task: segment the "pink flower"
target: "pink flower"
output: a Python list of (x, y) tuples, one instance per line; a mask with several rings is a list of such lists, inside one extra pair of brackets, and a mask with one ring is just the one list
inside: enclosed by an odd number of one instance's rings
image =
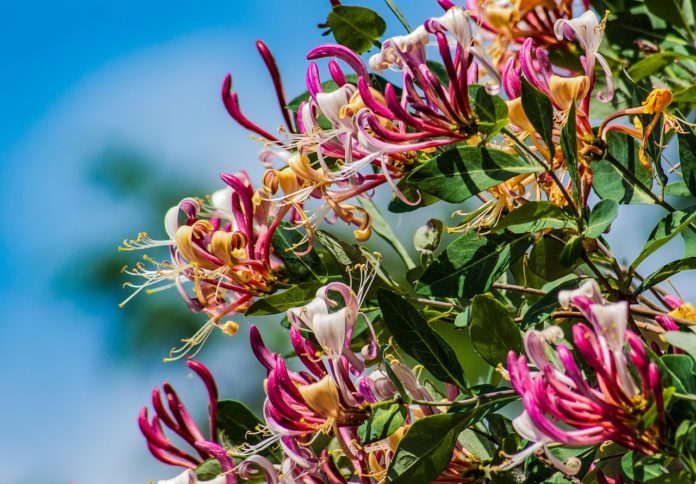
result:
[[(548, 449), (548, 444), (553, 443), (575, 446), (594, 445), (608, 440), (649, 455), (659, 451), (663, 437), (664, 407), (660, 377), (657, 366), (649, 360), (645, 347), (639, 337), (627, 328), (628, 318), (628, 304), (624, 302), (604, 304), (592, 283), (586, 283), (580, 290), (560, 295), (561, 302), (569, 295), (572, 303), (581, 310), (592, 326), (577, 322), (573, 327), (573, 339), (576, 351), (593, 373), (589, 375), (580, 369), (569, 347), (563, 343), (555, 344), (555, 365), (547, 355), (550, 349), (542, 332), (531, 330), (525, 336), (526, 355), (517, 356), (513, 351), (508, 356), (508, 370), (513, 388), (522, 396), (525, 411), (513, 421), (516, 432), (534, 444), (512, 457), (505, 467), (517, 466), (527, 455), (542, 447), (551, 461), (567, 475), (577, 471), (577, 462), (561, 463)], [(653, 421), (644, 421), (643, 417), (652, 405), (656, 408), (657, 418)], [(537, 370), (529, 370), (527, 357)], [(633, 376), (629, 366), (634, 369), (638, 379)]]
[(237, 325), (231, 321), (223, 323), (223, 318), (236, 312), (244, 312), (254, 297), (270, 293), (275, 289), (281, 264), (273, 256), (271, 239), (287, 209), (278, 212), (253, 189), (246, 173), (234, 175), (223, 173), (220, 178), (229, 186), (216, 192), (206, 200), (186, 198), (166, 213), (164, 223), (168, 240), (154, 241), (143, 233), (134, 241), (124, 242), (123, 250), (146, 249), (164, 245), (170, 250), (170, 262), (157, 262), (147, 256), (145, 259), (155, 267), (150, 269), (141, 263), (126, 273), (146, 280), (141, 284), (126, 283), (137, 290), (124, 303), (142, 290), (155, 291), (168, 287), (175, 286), (191, 310), (207, 314), (210, 320), (194, 337), (187, 339), (183, 348), (174, 351), (172, 357), (184, 356), (205, 340), (215, 326), (230, 334), (236, 333)]

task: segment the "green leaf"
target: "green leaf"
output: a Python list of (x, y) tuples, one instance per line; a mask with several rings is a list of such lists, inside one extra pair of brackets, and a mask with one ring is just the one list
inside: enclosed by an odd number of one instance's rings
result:
[(554, 286), (547, 294), (543, 296), (527, 310), (520, 325), (520, 329), (524, 331), (533, 326), (535, 326), (547, 320), (552, 312), (556, 310), (559, 306), (558, 297), (558, 293), (562, 290), (574, 288), (578, 287), (579, 283), (578, 279), (573, 278), (564, 281)]
[(601, 236), (609, 227), (618, 214), (618, 203), (613, 200), (600, 200), (594, 207), (590, 215), (587, 227), (586, 227), (584, 232), (585, 236), (595, 239)]
[(571, 107), (567, 117), (567, 121), (561, 130), (560, 143), (561, 149), (568, 171), (571, 181), (572, 195), (574, 200), (580, 200), (580, 181), (578, 171), (577, 143), (575, 103), (571, 103)]
[[(696, 394), (696, 374), (694, 371), (694, 360), (691, 356), (684, 354), (666, 354), (659, 358), (658, 362), (661, 376), (669, 379), (671, 386), (675, 388), (677, 393), (688, 394)], [(696, 403), (684, 400), (672, 400), (672, 404), (668, 408), (668, 418), (678, 424), (686, 420), (696, 420)]]
[[(675, 52), (665, 51), (646, 56), (628, 68), (628, 73), (635, 82), (639, 82), (644, 79), (654, 74), (674, 62), (674, 60), (681, 56)], [(661, 2), (665, 0), (658, 0)]]
[(394, 484), (426, 484), (432, 482), (445, 468), (450, 461), (458, 436), (471, 420), (469, 413), (444, 413), (429, 416), (416, 420), (399, 443), (387, 473), (387, 482)]
[(473, 347), (486, 362), (495, 367), (500, 363), (506, 362), (508, 352), (512, 350), (518, 353), (522, 350), (523, 344), (519, 329), (510, 316), (504, 305), (488, 294), (474, 296), (471, 311), (470, 336)]
[(561, 229), (575, 226), (575, 222), (572, 216), (559, 207), (546, 201), (531, 201), (514, 210), (508, 215), (502, 218), (495, 226), (492, 231), (497, 232), (506, 229), (514, 233), (529, 233), (547, 229)]
[(696, 84), (675, 93), (673, 97), (673, 103), (687, 103), (692, 104), (696, 103)]
[(449, 82), (449, 77), (447, 73), (446, 69), (442, 63), (435, 61), (431, 60), (427, 60), (426, 63), (427, 66), (431, 71), (443, 85), (447, 85)]
[(364, 257), (358, 247), (339, 240), (329, 233), (318, 229), (314, 235), (319, 242), (336, 260), (340, 264), (344, 266), (349, 266), (358, 263), (364, 262)]
[[(634, 187), (624, 175), (620, 169), (607, 160), (601, 160), (592, 164), (593, 176), (593, 188), (599, 197), (603, 199), (610, 199), (625, 204), (634, 204), (641, 203), (650, 204), (654, 203), (649, 193), (641, 188)], [(612, 131), (607, 134), (608, 153), (615, 161), (627, 171), (631, 173), (644, 185), (649, 188), (653, 185), (651, 172), (640, 163), (638, 153), (640, 148), (633, 138), (628, 135)]]
[(377, 292), (378, 303), (383, 315), (385, 324), (400, 347), (421, 364), (436, 378), (456, 385), (461, 389), (468, 392), (468, 382), (453, 350), (427, 323), (415, 308), (399, 295), (391, 291), (380, 288)]
[(693, 358), (696, 359), (696, 333), (691, 332), (673, 331), (667, 331), (662, 336), (669, 344), (685, 351)]
[(690, 258), (681, 259), (667, 264), (655, 272), (646, 277), (636, 289), (634, 293), (638, 294), (671, 277), (684, 271), (696, 269), (696, 257), (688, 257)]
[(304, 236), (297, 230), (293, 229), (287, 224), (283, 223), (273, 234), (271, 243), (277, 255), (283, 262), (287, 271), (294, 281), (303, 282), (311, 279), (320, 280), (324, 280), (326, 275), (326, 269), (317, 253), (313, 249), (307, 254), (300, 257), (293, 252), (305, 249), (298, 247)]
[(209, 459), (205, 461), (195, 469), (196, 477), (201, 481), (209, 481), (213, 480), (222, 474), (222, 469), (219, 461), (215, 459)]
[(283, 292), (274, 294), (261, 299), (256, 300), (249, 308), (246, 313), (247, 316), (257, 316), (283, 313), (291, 308), (303, 306), (314, 298), (318, 289), (324, 285), (320, 282), (305, 282), (291, 287)]
[(583, 237), (579, 235), (573, 235), (568, 240), (560, 252), (559, 257), (560, 264), (564, 267), (574, 267), (578, 259), (582, 256), (584, 248), (583, 247)]
[(646, 456), (634, 451), (628, 451), (621, 459), (621, 466), (625, 476), (634, 481), (645, 482), (660, 476), (666, 472), (660, 463), (660, 459), (655, 456)]
[(246, 405), (238, 401), (228, 400), (221, 400), (217, 402), (217, 423), (220, 440), (225, 443), (225, 447), (232, 447), (240, 445), (246, 442), (252, 444), (261, 441), (262, 437), (259, 435), (257, 427), (264, 424)]
[(406, 408), (400, 404), (395, 404), (387, 407), (379, 407), (374, 410), (369, 419), (362, 424), (358, 429), (358, 433), (361, 443), (366, 444), (375, 442), (386, 438), (392, 434), (402, 426), (405, 420), (407, 413)]
[(478, 128), (479, 132), (487, 134), (489, 138), (495, 135), (508, 124), (508, 113), (507, 104), (498, 96), (493, 96), (487, 93), (484, 86), (478, 85), (472, 85), (469, 89), (470, 98), (473, 110), (478, 118)]
[(690, 32), (689, 20), (688, 21), (683, 9), (683, 2), (680, 0), (645, 0), (645, 3), (649, 11), (656, 16), (664, 20), (669, 24), (683, 28)]
[(570, 273), (574, 268), (577, 259), (566, 261), (569, 264), (559, 264), (563, 251), (566, 247), (564, 243), (554, 238), (544, 237), (536, 242), (529, 255), (528, 267), (531, 272), (546, 281), (553, 281)]
[(684, 242), (684, 258), (687, 258), (696, 256), (696, 233), (690, 230), (683, 230), (680, 234)]
[(507, 269), (511, 263), (519, 258), (525, 251), (529, 245), (528, 235), (511, 236), (507, 234), (480, 236), (475, 232), (468, 232), (452, 242), (447, 247), (433, 262), (426, 270), (418, 282), (417, 293), (424, 296), (456, 297), (469, 298), (488, 290), (491, 286)]
[(680, 180), (668, 184), (665, 188), (664, 193), (667, 195), (678, 196), (685, 197), (693, 195), (690, 190), (685, 181)]
[(634, 260), (630, 266), (630, 270), (635, 270), (641, 262), (658, 249), (664, 245), (686, 228), (696, 217), (696, 206), (693, 206), (683, 211), (677, 211), (670, 213), (660, 220), (651, 233), (646, 243), (638, 257)]
[(489, 149), (477, 146), (465, 145), (449, 149), (437, 155), (416, 169), (409, 175), (408, 179), (417, 189), (446, 201), (456, 203), (464, 201), (480, 192), (497, 185), (516, 175), (524, 173), (538, 173), (544, 170), (537, 164), (532, 165), (519, 157), (515, 157), (497, 149)]
[(347, 47), (357, 53), (362, 53), (368, 51), (372, 45), (379, 45), (378, 40), (384, 33), (386, 29), (386, 23), (380, 15), (371, 9), (363, 7), (339, 5), (333, 8), (328, 17), (326, 22), (332, 32), (334, 37), (338, 43)]
[(536, 89), (522, 76), (521, 103), (525, 114), (534, 128), (544, 141), (550, 152), (553, 152), (553, 108), (551, 102), (547, 96)]
[(680, 166), (684, 182), (688, 188), (692, 195), (696, 195), (696, 135), (690, 130), (687, 134), (678, 134)]

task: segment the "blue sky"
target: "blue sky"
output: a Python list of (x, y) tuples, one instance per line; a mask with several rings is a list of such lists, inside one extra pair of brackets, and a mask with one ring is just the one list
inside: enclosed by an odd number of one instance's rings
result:
[[(0, 21), (0, 54), (5, 65), (0, 81), (0, 155), (3, 228), (0, 234), (0, 262), (6, 276), (0, 280), (2, 318), (0, 428), (2, 432), (0, 459), (4, 483), (135, 483), (173, 476), (176, 471), (159, 464), (148, 455), (134, 421), (139, 409), (147, 400), (151, 388), (167, 378), (194, 404), (201, 403), (198, 383), (190, 379), (182, 365), (162, 365), (160, 355), (152, 355), (151, 365), (135, 365), (107, 354), (108, 323), (119, 308), (100, 305), (78, 293), (56, 299), (51, 279), (58, 268), (94, 240), (103, 240), (114, 219), (137, 221), (139, 207), (107, 197), (85, 181), (85, 163), (109, 145), (124, 145), (162, 162), (159, 168), (216, 188), (218, 172), (245, 168), (258, 177), (261, 170), (255, 160), (258, 147), (227, 116), (218, 97), (223, 75), (231, 71), (246, 113), (270, 127), (280, 124), (272, 90), (253, 43), (258, 38), (264, 39), (276, 54), (290, 95), (303, 91), (305, 52), (324, 41), (316, 27), (328, 11), (329, 0), (298, 2), (265, 1), (147, 2), (27, 1), (5, 0)], [(244, 334), (218, 351), (201, 355), (224, 379), (223, 393), (238, 398), (253, 392), (263, 376), (256, 364), (237, 355), (248, 353)], [(636, 210), (627, 210), (615, 227), (627, 255), (635, 253), (654, 223), (635, 220)], [(439, 13), (435, 0), (400, 0), (400, 5), (412, 24)], [(394, 34), (402, 30), (381, 1), (363, 2), (384, 13)], [(125, 238), (144, 228), (136, 224), (119, 238)], [(649, 264), (658, 266), (665, 261), (654, 259)]]

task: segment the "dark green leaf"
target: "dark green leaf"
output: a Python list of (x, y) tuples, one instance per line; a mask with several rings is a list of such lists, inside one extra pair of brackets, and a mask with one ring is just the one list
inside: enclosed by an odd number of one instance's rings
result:
[(660, 220), (651, 233), (646, 243), (638, 257), (634, 260), (630, 266), (631, 270), (635, 270), (642, 261), (677, 235), (683, 230), (687, 228), (692, 221), (696, 218), (696, 205), (683, 211), (676, 211), (670, 213)]
[(636, 480), (640, 482), (644, 482), (656, 478), (667, 471), (663, 468), (658, 457), (652, 456), (646, 456), (634, 451), (630, 451), (621, 458), (621, 466), (625, 476), (632, 480)]
[(385, 324), (393, 336), (400, 348), (417, 360), (421, 364), (437, 379), (457, 385), (461, 389), (467, 392), (468, 382), (453, 350), (427, 323), (414, 307), (396, 293), (385, 289), (379, 289), (377, 293), (378, 302), (384, 319)]
[(691, 194), (696, 195), (696, 135), (690, 130), (687, 134), (678, 134), (680, 167), (682, 172), (683, 179)]
[(506, 271), (510, 264), (521, 256), (528, 247), (529, 241), (527, 235), (513, 236), (506, 234), (496, 234), (483, 237), (474, 232), (468, 232), (449, 244), (444, 252), (440, 254), (426, 270), (418, 283), (417, 291), (419, 295), (432, 296), (469, 298), (487, 291), (496, 280)]
[(301, 282), (313, 279), (322, 281), (326, 274), (326, 270), (322, 262), (317, 253), (313, 249), (307, 254), (300, 257), (293, 252), (304, 250), (304, 246), (299, 248), (298, 244), (302, 241), (303, 237), (302, 233), (297, 230), (293, 230), (286, 224), (282, 224), (273, 234), (271, 243), (277, 255), (283, 262), (287, 271), (292, 277), (294, 281)]
[(560, 144), (562, 153), (566, 164), (571, 181), (572, 196), (574, 200), (580, 200), (580, 183), (578, 171), (577, 141), (576, 124), (575, 103), (571, 103), (571, 107), (567, 117), (566, 123), (561, 130)]
[(569, 238), (562, 249), (559, 255), (559, 261), (563, 267), (574, 267), (578, 260), (583, 255), (583, 237), (579, 235), (574, 235)]
[[(641, 188), (634, 187), (622, 171), (606, 159), (592, 163), (593, 177), (593, 188), (599, 197), (603, 199), (610, 199), (625, 204), (635, 204), (639, 203), (652, 204), (653, 200), (647, 191)], [(645, 187), (652, 188), (652, 176), (650, 171), (640, 163), (638, 153), (639, 147), (633, 138), (628, 135), (611, 131), (607, 136), (608, 153), (625, 171), (632, 173)]]
[(315, 296), (317, 290), (324, 284), (320, 282), (305, 282), (291, 287), (283, 292), (274, 294), (257, 300), (250, 306), (246, 313), (249, 316), (256, 316), (282, 313), (291, 308), (301, 306), (312, 300)]
[(537, 164), (533, 165), (522, 159), (508, 154), (500, 150), (483, 148), (478, 146), (465, 145), (449, 149), (435, 156), (410, 174), (408, 179), (417, 189), (435, 196), (443, 200), (456, 203), (464, 201), (480, 192), (497, 185), (516, 175), (523, 173), (537, 173), (544, 170)]
[(522, 339), (519, 329), (510, 316), (504, 305), (494, 299), (491, 295), (476, 295), (472, 300), (470, 332), (471, 341), (474, 348), (484, 360), (494, 367), (501, 363), (506, 362), (508, 352), (512, 350), (518, 353), (522, 350)]
[(398, 445), (387, 474), (387, 482), (395, 484), (427, 484), (433, 481), (444, 469), (451, 460), (453, 450), (459, 434), (470, 423), (470, 416), (466, 413), (445, 413), (425, 417), (415, 421)]
[(588, 223), (584, 233), (588, 238), (599, 238), (609, 227), (618, 214), (618, 203), (613, 200), (602, 200), (595, 205), (590, 215)]
[(514, 233), (529, 233), (547, 229), (558, 229), (567, 228), (575, 226), (575, 222), (572, 216), (559, 207), (546, 201), (533, 201), (525, 204), (516, 209), (499, 221), (493, 229), (493, 233), (506, 229)]
[(347, 47), (357, 53), (362, 53), (368, 51), (372, 45), (378, 44), (378, 39), (382, 36), (386, 29), (386, 23), (379, 14), (368, 8), (356, 6), (348, 6), (340, 5), (333, 8), (328, 17), (327, 23), (338, 43)]
[(684, 271), (696, 269), (696, 257), (691, 257), (689, 258), (681, 259), (667, 264), (655, 272), (646, 277), (635, 291), (636, 295), (671, 277)]
[(673, 97), (673, 103), (685, 103), (692, 104), (696, 103), (696, 84), (675, 93)]
[(553, 152), (553, 108), (551, 102), (547, 96), (536, 89), (522, 76), (521, 102), (525, 114), (530, 122), (551, 152)]
[[(666, 354), (659, 358), (658, 363), (660, 367), (661, 376), (668, 379), (671, 385), (678, 392), (684, 394), (696, 394), (696, 375), (694, 371), (694, 361), (691, 356), (684, 354)], [(670, 419), (678, 424), (686, 420), (696, 420), (696, 403), (683, 400), (673, 400), (671, 405), (668, 408), (668, 415)]]
[(241, 402), (230, 400), (221, 400), (217, 402), (217, 422), (220, 439), (228, 447), (238, 446), (246, 442), (252, 444), (263, 439), (259, 434), (257, 427), (263, 424), (259, 418)]
[(578, 287), (579, 283), (577, 279), (573, 278), (562, 282), (553, 287), (547, 294), (543, 296), (535, 303), (530, 307), (524, 315), (523, 320), (520, 326), (520, 330), (526, 330), (531, 327), (541, 323), (549, 318), (550, 314), (557, 309), (559, 305), (558, 298), (558, 293), (562, 290)]
[(635, 82), (639, 82), (644, 79), (654, 74), (675, 61), (679, 56), (676, 52), (664, 51), (646, 56), (628, 68), (628, 73)]
[(684, 242), (684, 258), (695, 257), (696, 255), (696, 233), (690, 230), (683, 230), (680, 234)]
[(329, 233), (321, 230), (318, 230), (314, 235), (319, 242), (336, 260), (340, 264), (346, 266), (364, 262), (364, 257), (358, 247), (339, 240)]
[(656, 16), (664, 20), (669, 24), (688, 30), (690, 29), (689, 23), (683, 9), (683, 0), (645, 0), (645, 3), (649, 11)]
[(431, 60), (427, 60), (426, 65), (442, 84), (447, 85), (449, 82), (449, 77), (447, 73), (446, 69), (442, 63), (435, 61)]
[(577, 260), (569, 260), (569, 265), (559, 264), (561, 256), (566, 246), (564, 243), (554, 238), (544, 237), (537, 241), (529, 255), (528, 264), (528, 269), (534, 274), (546, 281), (553, 281), (571, 272), (573, 269)]
[(407, 412), (405, 407), (400, 404), (396, 404), (386, 407), (379, 407), (375, 409), (369, 419), (362, 424), (358, 429), (358, 435), (362, 444), (372, 443), (384, 439), (392, 434), (402, 426), (405, 420)]
[(480, 132), (488, 135), (488, 137), (492, 137), (508, 124), (508, 111), (506, 103), (498, 96), (493, 96), (487, 93), (484, 86), (478, 85), (472, 85), (469, 89), (470, 97), (473, 109), (478, 118), (478, 128)]
[(686, 351), (692, 358), (696, 359), (696, 333), (679, 331), (668, 331), (661, 336), (671, 345)]

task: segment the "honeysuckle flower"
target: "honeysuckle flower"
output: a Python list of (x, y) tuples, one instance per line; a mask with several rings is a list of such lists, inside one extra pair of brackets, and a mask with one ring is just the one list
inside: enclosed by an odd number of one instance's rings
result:
[[(595, 82), (594, 69), (596, 60), (605, 73), (606, 93), (599, 92), (596, 97), (604, 102), (608, 102), (613, 97), (614, 89), (614, 84), (612, 72), (606, 60), (598, 51), (603, 39), (603, 34), (606, 22), (606, 17), (600, 22), (594, 12), (588, 10), (579, 17), (571, 19), (558, 19), (554, 25), (554, 33), (559, 40), (565, 39), (570, 40), (576, 39), (581, 46), (585, 55), (580, 58), (589, 80), (591, 92)], [(589, 104), (589, 99), (585, 102)]]
[(322, 433), (334, 436), (345, 455), (354, 462), (356, 469), (364, 467), (361, 456), (352, 443), (357, 438), (356, 429), (369, 416), (363, 404), (365, 400), (354, 383), (348, 358), (343, 357), (325, 362), (318, 357), (319, 353), (311, 340), (303, 338), (296, 326), (291, 328), (290, 336), (293, 347), (306, 371), (294, 372), (289, 370), (283, 358), (270, 352), (266, 347), (256, 327), (251, 326), (252, 351), (267, 370), (267, 378), (264, 386), (267, 398), (264, 404), (264, 418), (271, 437), (246, 452), (252, 452), (278, 442), (286, 456), (297, 466), (305, 470), (318, 469), (322, 460), (311, 451), (310, 445), (318, 435)]
[[(167, 409), (162, 400), (162, 394), (159, 388), (154, 388), (152, 394), (152, 404), (154, 412), (151, 421), (148, 416), (148, 408), (144, 407), (139, 415), (138, 422), (141, 431), (145, 437), (148, 448), (155, 458), (167, 464), (193, 469), (202, 464), (205, 459), (216, 458), (217, 426), (216, 406), (218, 397), (218, 391), (214, 378), (208, 369), (202, 363), (192, 360), (187, 360), (186, 365), (197, 374), (206, 387), (209, 401), (208, 415), (209, 431), (209, 437), (205, 436), (203, 432), (197, 425), (175, 391), (169, 383), (164, 383), (163, 388)], [(177, 447), (167, 436), (164, 430), (163, 424), (196, 451), (198, 457)]]
[[(502, 467), (509, 468), (518, 464), (535, 451), (543, 449), (549, 459), (565, 474), (572, 475), (579, 469), (578, 462), (560, 462), (547, 447), (551, 442), (574, 446), (590, 445), (610, 440), (631, 449), (650, 455), (659, 451), (662, 445), (664, 420), (664, 404), (658, 366), (649, 360), (644, 344), (636, 334), (627, 329), (628, 317), (628, 306), (627, 302), (604, 303), (594, 284), (587, 281), (579, 290), (561, 295), (561, 304), (568, 304), (568, 298), (581, 311), (591, 324), (592, 328), (583, 323), (573, 325), (573, 339), (576, 351), (595, 374), (596, 384), (592, 385), (577, 363), (569, 347), (563, 343), (556, 343), (554, 360), (548, 356), (551, 349), (540, 331), (528, 331), (525, 336), (525, 355), (517, 356), (512, 350), (508, 356), (508, 370), (512, 386), (522, 396), (524, 412), (512, 422), (516, 431), (533, 444), (514, 456)], [(654, 406), (657, 416), (653, 421), (644, 418), (648, 409)], [(528, 369), (528, 359), (538, 370)], [(638, 381), (629, 368), (629, 364), (635, 371)]]
[[(422, 27), (405, 36), (394, 37), (385, 41), (380, 52), (371, 58), (370, 65), (379, 72), (387, 67), (402, 71), (403, 91), (400, 98), (391, 84), (387, 85), (385, 91), (386, 107), (381, 106), (378, 114), (400, 126), (398, 133), (390, 132), (376, 122), (375, 113), (365, 112), (362, 116), (373, 133), (363, 130), (365, 139), (389, 152), (407, 153), (466, 140), (477, 134), (477, 121), (469, 99), (469, 85), (477, 83), (480, 75), (489, 77), (485, 88), (493, 94), (500, 88), (500, 76), (492, 61), (474, 41), (468, 13), (461, 7), (451, 7), (440, 17), (427, 20)], [(426, 46), (430, 36), (434, 37), (448, 79), (444, 84), (426, 64)], [(365, 101), (369, 107), (375, 103)]]
[[(652, 163), (647, 157), (647, 148), (650, 136), (658, 125), (658, 121), (662, 119), (662, 135), (672, 131), (679, 133), (687, 133), (685, 126), (692, 126), (692, 124), (666, 111), (667, 107), (671, 104), (673, 96), (671, 90), (663, 88), (656, 88), (651, 91), (640, 106), (617, 111), (604, 119), (598, 130), (598, 137), (605, 142), (608, 131), (616, 131), (627, 134), (641, 140), (639, 159), (644, 166), (652, 171)], [(610, 122), (625, 116), (636, 116), (636, 128)], [(640, 115), (652, 116), (647, 126), (643, 126), (639, 118)], [(655, 164), (660, 161), (654, 160)]]
[(244, 172), (237, 175), (221, 174), (228, 187), (213, 194), (208, 201), (191, 198), (185, 198), (165, 214), (165, 229), (169, 239), (156, 242), (143, 233), (134, 241), (123, 242), (122, 250), (146, 249), (161, 246), (169, 247), (171, 261), (159, 262), (147, 258), (155, 267), (150, 269), (139, 263), (129, 274), (143, 278), (145, 282), (139, 285), (129, 283), (125, 285), (138, 288), (126, 301), (142, 290), (154, 291), (168, 287), (175, 286), (192, 311), (206, 313), (209, 319), (205, 326), (193, 337), (186, 340), (183, 349), (173, 351), (172, 357), (184, 356), (204, 340), (214, 328), (218, 327), (229, 334), (234, 334), (238, 326), (232, 320), (225, 323), (221, 319), (235, 312), (244, 312), (254, 297), (272, 292), (278, 279), (280, 265), (272, 256), (271, 238), (288, 208), (276, 214), (268, 201), (252, 189), (250, 180)]
[[(524, 39), (533, 38), (537, 43), (546, 47), (564, 47), (553, 34), (554, 24), (559, 20), (572, 17), (573, 0), (502, 0), (483, 2), (476, 0), (467, 0), (466, 6), (472, 17), (481, 26), (479, 35), (481, 39), (488, 42), (488, 51), (491, 57), (501, 66), (509, 59), (514, 59), (518, 51), (518, 46)], [(589, 10), (589, 0), (583, 0), (582, 5), (583, 10)]]
[[(315, 298), (306, 305), (288, 310), (288, 319), (297, 329), (307, 328), (314, 334), (324, 353), (330, 360), (336, 360), (342, 356), (348, 358), (354, 366), (361, 369), (361, 363), (350, 349), (350, 344), (355, 324), (360, 316), (364, 322), (371, 334), (370, 342), (362, 351), (365, 358), (372, 359), (376, 357), (377, 344), (371, 322), (360, 310), (362, 304), (377, 271), (377, 263), (369, 262), (365, 264), (358, 264), (354, 269), (360, 270), (359, 286), (356, 294), (349, 285), (338, 282), (331, 283), (318, 289)], [(332, 295), (340, 296), (340, 301), (333, 299)]]

